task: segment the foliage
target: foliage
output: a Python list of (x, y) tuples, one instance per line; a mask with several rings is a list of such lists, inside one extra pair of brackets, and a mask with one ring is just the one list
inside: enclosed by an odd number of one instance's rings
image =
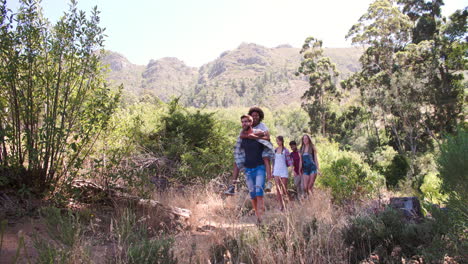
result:
[(303, 108), (309, 113), (311, 132), (314, 133), (320, 132), (323, 136), (327, 134), (329, 122), (337, 118), (330, 110), (330, 104), (335, 98), (339, 96), (339, 92), (336, 87), (336, 79), (339, 74), (337, 71), (335, 66), (328, 57), (323, 57), (322, 41), (316, 39), (312, 37), (307, 37), (300, 52), (305, 57), (300, 66), (297, 75), (302, 74), (307, 76), (310, 87), (304, 94), (302, 98), (308, 100), (312, 100), (309, 102), (303, 103)]
[(422, 200), (435, 204), (442, 205), (446, 202), (447, 196), (442, 193), (441, 186), (441, 180), (439, 176), (434, 153), (432, 152), (428, 152), (423, 155), (418, 156), (414, 162), (416, 171), (415, 172), (416, 176), (414, 177), (415, 181), (413, 184)]
[(54, 184), (66, 176), (73, 176), (80, 167), (96, 137), (106, 126), (119, 98), (118, 93), (111, 92), (103, 79), (98, 50), (103, 47), (104, 29), (99, 26), (99, 13), (95, 7), (88, 19), (83, 11), (78, 11), (76, 1), (71, 1), (70, 8), (52, 28), (42, 16), (42, 11), (35, 0), (21, 0), (19, 12), (13, 14), (6, 7), (6, 1), (0, 1), (1, 52), (0, 59), (0, 116), (1, 120), (0, 131), (0, 159), (2, 175), (8, 175), (11, 170), (15, 176), (10, 182), (17, 186), (23, 184), (35, 187), (39, 192), (55, 188)]
[(385, 169), (384, 174), (386, 180), (387, 186), (387, 187), (391, 187), (393, 188), (397, 186), (400, 181), (406, 179), (408, 173), (410, 168), (409, 161), (407, 157), (403, 155), (398, 154), (393, 157), (393, 158), (389, 166)]
[(147, 102), (144, 101), (123, 107), (118, 108), (109, 121), (109, 128), (101, 134), (101, 136), (96, 142), (85, 164), (82, 174), (90, 178), (99, 180), (105, 187), (109, 187), (122, 179), (130, 188), (135, 188), (143, 192), (143, 186), (148, 183), (148, 175), (150, 172), (143, 171), (133, 160), (146, 150), (142, 147), (148, 147), (152, 146), (154, 140), (150, 139), (153, 131), (160, 129), (160, 125), (162, 114), (154, 114), (164, 112), (164, 105), (159, 103)]
[[(452, 256), (461, 256), (461, 251), (453, 251), (458, 247), (453, 245), (460, 242), (452, 241), (449, 243), (445, 243), (447, 234), (449, 233), (448, 218), (442, 214), (432, 219), (424, 219), (419, 223), (415, 223), (407, 222), (401, 212), (387, 207), (386, 210), (376, 215), (364, 215), (355, 217), (350, 219), (350, 223), (342, 232), (345, 243), (351, 247), (351, 260), (354, 264), (365, 259), (372, 253), (379, 255), (380, 262), (387, 263), (394, 261), (399, 261), (403, 257), (409, 258), (415, 255), (423, 255), (426, 261), (430, 263), (442, 261), (444, 255), (449, 254)], [(395, 255), (395, 248), (401, 248), (401, 253)]]
[(440, 148), (440, 153), (437, 159), (437, 164), (442, 182), (441, 186), (442, 192), (446, 194), (448, 197), (447, 205), (456, 224), (454, 225), (461, 235), (468, 226), (468, 209), (466, 205), (468, 202), (468, 157), (467, 153), (468, 145), (468, 132), (464, 129), (460, 128), (455, 135), (447, 137)]
[(400, 5), (395, 5), (393, 1), (377, 0), (370, 5), (368, 10), (350, 30), (347, 36), (356, 44), (369, 45), (361, 58), (362, 70), (344, 82), (346, 88), (355, 87), (359, 89), (362, 97), (362, 102), (370, 111), (374, 122), (383, 123), (391, 138), (390, 144), (402, 154), (408, 150), (412, 156), (431, 149), (430, 138), (438, 136), (442, 131), (453, 131), (454, 126), (460, 121), (463, 102), (462, 76), (458, 71), (466, 68), (466, 56), (462, 55), (468, 47), (464, 38), (466, 34), (466, 10), (456, 12), (447, 20), (441, 20), (441, 1), (397, 1)]
[(365, 109), (361, 107), (357, 106), (351, 106), (343, 110), (341, 114), (334, 112), (332, 113), (333, 117), (328, 125), (328, 130), (329, 138), (341, 143), (342, 145), (347, 146), (352, 146), (356, 141), (354, 137), (357, 129), (361, 129), (365, 125), (369, 115)]
[(217, 110), (194, 109), (182, 107), (176, 98), (168, 104), (158, 101), (148, 101), (144, 100), (118, 109), (109, 122), (110, 129), (104, 132), (96, 144), (83, 172), (88, 177), (97, 179), (107, 186), (124, 182), (129, 187), (140, 195), (148, 196), (153, 186), (149, 181), (155, 178), (182, 183), (192, 183), (200, 181), (205, 181), (226, 172), (232, 168), (232, 146), (240, 128), (238, 118), (235, 112), (243, 113), (241, 109)]
[(441, 189), (441, 185), (442, 181), (441, 180), (435, 172), (431, 172), (433, 173), (426, 174), (424, 178), (423, 183), (420, 188), (421, 191), (424, 197), (424, 199), (433, 204), (441, 204), (447, 199), (446, 195), (442, 194)]
[(179, 164), (178, 175), (173, 175), (179, 180), (183, 182), (192, 182), (197, 179), (206, 180), (213, 178), (231, 168), (232, 164), (232, 155), (231, 151), (233, 144), (234, 138), (230, 136), (239, 130), (229, 131), (226, 129), (233, 126), (223, 121), (217, 121), (214, 117), (214, 113), (205, 113), (200, 110), (191, 112), (179, 105), (178, 100), (176, 99), (169, 103), (167, 112), (162, 118), (162, 129), (157, 133), (159, 141), (159, 149), (155, 151), (160, 151), (171, 160)]
[[(213, 137), (215, 121), (211, 114), (202, 113), (199, 109), (194, 113), (187, 112), (184, 108), (179, 105), (178, 98), (169, 103), (168, 108), (168, 112), (162, 119), (163, 129), (160, 131), (163, 148), (170, 158), (179, 159), (184, 152), (190, 149), (202, 148), (206, 146), (210, 143), (209, 140)], [(178, 144), (186, 144), (185, 148)], [(180, 143), (176, 141), (180, 139)]]
[(378, 190), (377, 186), (381, 184), (382, 179), (379, 175), (371, 170), (367, 164), (363, 163), (359, 156), (346, 153), (342, 157), (335, 160), (329, 165), (322, 169), (323, 176), (319, 178), (319, 183), (323, 186), (330, 188), (335, 202), (339, 204), (349, 201), (362, 199), (364, 196), (369, 195)]
[(437, 160), (439, 170), (442, 181), (442, 190), (467, 202), (468, 200), (468, 157), (467, 153), (468, 149), (468, 132), (461, 129), (453, 136), (448, 136), (440, 148), (440, 154)]
[(376, 151), (372, 153), (372, 158), (371, 156), (370, 163), (371, 163), (373, 168), (374, 168), (380, 173), (383, 175), (385, 171), (391, 164), (394, 157), (397, 153), (391, 146), (385, 145), (380, 148), (377, 148)]
[(339, 143), (329, 141), (323, 138), (318, 138), (316, 143), (321, 173), (317, 178), (317, 183), (322, 186), (330, 188), (334, 201), (339, 204), (354, 200), (359, 200), (366, 196), (370, 196), (379, 191), (384, 184), (384, 178), (377, 172), (371, 169), (369, 165), (363, 161), (362, 156), (356, 152), (341, 150)]
[[(298, 106), (293, 106), (291, 105), (287, 107), (278, 108), (271, 114), (274, 119), (274, 127), (269, 127), (272, 135), (281, 135), (291, 140), (295, 140), (296, 142), (300, 142), (302, 135), (307, 132), (307, 126), (309, 119), (308, 115), (303, 109)], [(285, 144), (288, 148), (288, 142), (285, 138)]]

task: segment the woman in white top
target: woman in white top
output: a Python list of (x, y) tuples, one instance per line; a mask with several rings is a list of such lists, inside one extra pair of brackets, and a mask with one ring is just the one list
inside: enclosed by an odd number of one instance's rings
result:
[(284, 199), (289, 197), (287, 189), (289, 172), (288, 174), (288, 168), (292, 163), (291, 157), (288, 149), (284, 147), (284, 139), (282, 136), (278, 136), (276, 139), (278, 146), (275, 151), (275, 156), (273, 168), (273, 174), (276, 184), (278, 203), (279, 201), (281, 210), (284, 210)]

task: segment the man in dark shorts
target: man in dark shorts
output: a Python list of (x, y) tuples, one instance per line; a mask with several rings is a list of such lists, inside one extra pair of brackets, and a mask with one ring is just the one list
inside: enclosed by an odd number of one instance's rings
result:
[[(272, 158), (274, 154), (274, 150), (271, 142), (263, 139), (238, 138), (234, 152), (234, 157), (235, 161), (234, 170), (240, 170), (244, 169), (245, 173), (245, 178), (254, 210), (257, 217), (257, 221), (259, 224), (262, 220), (262, 216), (264, 212), (264, 199), (263, 201), (266, 173), (266, 169), (263, 158), (265, 157)], [(242, 131), (252, 131), (253, 118), (249, 115), (241, 115)]]

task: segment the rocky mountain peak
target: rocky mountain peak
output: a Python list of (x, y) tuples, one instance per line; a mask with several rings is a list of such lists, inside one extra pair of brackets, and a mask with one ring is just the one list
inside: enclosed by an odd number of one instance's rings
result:
[[(117, 53), (111, 53), (102, 60), (109, 64), (111, 69), (108, 80), (125, 85), (125, 90), (129, 91), (138, 97), (145, 94), (151, 94), (164, 101), (168, 101), (172, 96), (177, 96), (188, 105), (197, 106), (219, 106), (265, 104), (280, 104), (285, 103), (284, 98), (292, 98), (287, 102), (294, 101), (298, 102), (308, 86), (306, 78), (294, 74), (299, 66), (302, 57), (299, 53), (300, 49), (285, 43), (274, 48), (269, 48), (253, 43), (241, 43), (236, 49), (224, 51), (213, 61), (205, 64), (198, 68), (188, 66), (181, 60), (172, 56), (150, 61), (146, 66), (132, 65), (126, 58)], [(336, 65), (341, 73), (340, 78), (348, 76), (359, 69), (359, 64), (358, 60), (362, 51), (354, 48), (332, 49), (325, 48), (324, 52), (325, 56), (329, 56)]]
[(106, 51), (106, 52), (102, 60), (102, 61), (104, 65), (108, 65), (111, 71), (121, 71), (131, 66), (132, 66), (132, 64), (127, 58), (120, 54), (116, 52)]

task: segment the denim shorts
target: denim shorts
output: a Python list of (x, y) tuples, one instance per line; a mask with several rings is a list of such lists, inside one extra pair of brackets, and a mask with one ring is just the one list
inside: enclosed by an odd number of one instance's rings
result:
[(314, 166), (308, 165), (310, 166), (305, 166), (303, 169), (303, 174), (305, 175), (309, 175), (317, 173), (317, 171), (316, 166)]
[(250, 195), (251, 199), (253, 199), (257, 197), (261, 197), (264, 195), (264, 191), (266, 174), (266, 169), (264, 165), (260, 165), (254, 168), (245, 168), (245, 176), (246, 182)]
[(315, 163), (312, 159), (312, 156), (308, 153), (304, 153), (302, 157), (303, 157), (303, 174), (305, 175), (309, 175), (317, 173), (317, 167)]

